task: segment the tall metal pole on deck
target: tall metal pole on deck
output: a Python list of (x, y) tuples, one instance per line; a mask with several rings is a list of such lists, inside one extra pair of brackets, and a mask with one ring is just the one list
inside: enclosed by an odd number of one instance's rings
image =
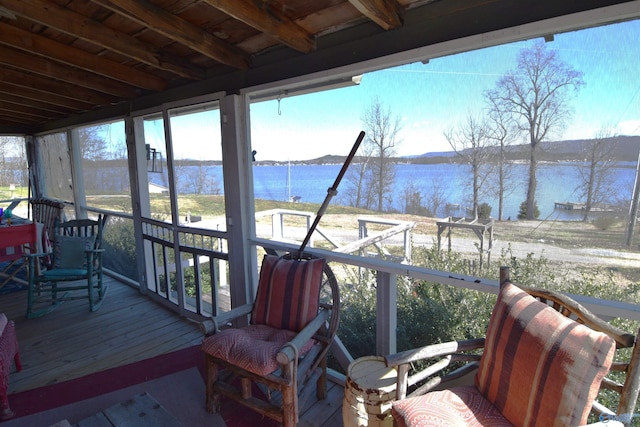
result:
[(327, 195), (316, 216), (313, 223), (299, 249), (299, 253), (302, 254), (320, 220), (326, 209), (332, 197), (337, 194), (337, 189), (340, 182), (348, 167), (356, 153), (365, 135), (365, 131), (361, 131), (358, 136), (334, 183), (327, 191)]
[(627, 248), (631, 246), (637, 218), (639, 201), (640, 193), (640, 152), (639, 156), (636, 169), (636, 178), (633, 193), (630, 209), (629, 216), (629, 220), (627, 229), (626, 244)]

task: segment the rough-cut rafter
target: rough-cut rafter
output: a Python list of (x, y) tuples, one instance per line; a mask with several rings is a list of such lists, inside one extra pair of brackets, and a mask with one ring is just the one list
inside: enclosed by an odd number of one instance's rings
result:
[(92, 105), (103, 105), (112, 103), (117, 101), (117, 97), (98, 92), (41, 76), (8, 69), (0, 69), (0, 80), (20, 88), (23, 92), (23, 97), (27, 93), (31, 93), (30, 89), (35, 91), (34, 96), (38, 99), (49, 102), (53, 104), (80, 110), (90, 109)]
[(236, 0), (232, 1), (222, 0), (202, 0), (206, 3), (258, 30), (269, 35), (280, 42), (298, 51), (305, 53), (311, 52), (315, 50), (315, 40), (313, 36), (286, 16), (270, 7), (269, 2), (264, 2), (249, 0)]
[(249, 67), (249, 60), (247, 55), (234, 46), (224, 42), (184, 20), (144, 0), (140, 0), (133, 2), (129, 0), (92, 0), (96, 3), (138, 22), (143, 25), (204, 55), (221, 63), (240, 69), (245, 69)]
[(31, 53), (36, 57), (41, 56), (62, 63), (74, 66), (80, 69), (125, 83), (150, 90), (159, 91), (166, 87), (166, 81), (138, 70), (63, 44), (18, 28), (0, 24), (0, 43), (9, 46)]
[(396, 0), (349, 0), (349, 2), (361, 12), (365, 16), (386, 30), (390, 30), (402, 26), (403, 22), (404, 9), (402, 7)]
[(128, 85), (90, 73), (63, 65), (46, 59), (25, 53), (0, 45), (0, 64), (6, 64), (29, 72), (56, 79), (82, 87), (89, 88), (101, 92), (124, 98), (134, 98), (137, 94), (137, 90), (132, 86)]
[(202, 77), (202, 73), (195, 70), (191, 67), (187, 67), (159, 52), (155, 47), (144, 43), (135, 38), (109, 28), (84, 16), (70, 10), (60, 7), (53, 3), (40, 0), (0, 0), (0, 5), (14, 14), (48, 27), (131, 58), (142, 63), (186, 77), (198, 79)]

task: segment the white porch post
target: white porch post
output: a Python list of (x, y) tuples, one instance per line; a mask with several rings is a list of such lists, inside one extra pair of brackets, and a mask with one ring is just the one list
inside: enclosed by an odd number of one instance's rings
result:
[(232, 307), (239, 306), (253, 300), (257, 286), (256, 272), (257, 268), (256, 253), (255, 248), (249, 245), (249, 238), (255, 234), (255, 211), (253, 199), (253, 182), (251, 162), (249, 108), (248, 96), (240, 95), (227, 95), (220, 102), (222, 142), (223, 173), (229, 253), (229, 268), (231, 301)]
[(86, 197), (84, 186), (84, 180), (82, 174), (82, 158), (80, 150), (79, 131), (78, 127), (67, 131), (67, 138), (71, 169), (72, 188), (74, 200), (76, 218), (87, 218), (86, 203)]
[(377, 280), (376, 305), (377, 309), (376, 318), (376, 354), (382, 356), (389, 354), (396, 353), (397, 344), (396, 340), (397, 318), (397, 275), (377, 270)]
[(154, 259), (147, 254), (151, 254), (151, 242), (142, 240), (142, 217), (151, 217), (150, 200), (146, 167), (144, 141), (144, 123), (142, 118), (134, 118), (128, 115), (125, 119), (125, 131), (128, 156), (127, 155), (131, 190), (134, 232), (136, 241), (136, 254), (145, 254), (136, 257), (139, 287), (140, 293), (147, 294), (148, 284), (153, 282), (150, 278), (153, 274)]

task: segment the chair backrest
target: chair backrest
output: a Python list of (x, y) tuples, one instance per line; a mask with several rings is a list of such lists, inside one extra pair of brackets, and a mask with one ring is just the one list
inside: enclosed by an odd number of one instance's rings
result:
[(105, 219), (103, 215), (99, 215), (97, 220), (87, 219), (77, 219), (71, 220), (57, 224), (57, 235), (80, 237), (94, 237), (94, 248), (99, 250), (102, 246), (102, 235)]
[[(600, 391), (605, 390), (619, 394), (618, 408), (608, 408), (596, 401), (592, 410), (598, 414), (614, 414), (627, 425), (631, 420), (624, 417), (630, 417), (634, 412), (640, 391), (640, 345), (636, 345), (637, 336), (640, 336), (640, 331), (635, 336), (624, 331), (599, 318), (582, 305), (564, 294), (544, 289), (520, 287), (538, 300), (550, 306), (563, 315), (594, 330), (605, 333), (615, 341), (616, 345), (614, 360), (609, 373), (601, 382)], [(509, 281), (508, 269), (501, 269), (500, 279), (502, 284)]]
[(305, 260), (288, 259), (271, 255), (265, 255), (262, 264), (257, 294), (251, 318), (251, 323), (267, 325), (279, 329), (285, 329), (298, 332), (304, 328), (317, 314), (320, 307), (320, 293), (323, 282), (323, 274), (326, 261), (320, 258)]
[(41, 199), (32, 199), (30, 202), (32, 210), (32, 221), (43, 224), (49, 238), (52, 239), (54, 234), (56, 222), (63, 222), (63, 213), (65, 205), (63, 202), (47, 199), (39, 198)]

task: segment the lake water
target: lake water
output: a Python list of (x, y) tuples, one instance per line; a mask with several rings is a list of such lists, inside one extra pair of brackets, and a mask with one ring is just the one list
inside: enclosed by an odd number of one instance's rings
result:
[[(453, 164), (416, 165), (401, 164), (396, 166), (396, 178), (394, 187), (392, 207), (399, 211), (403, 210), (405, 188), (411, 185), (422, 195), (422, 200), (427, 201), (436, 188), (443, 196), (443, 202), (436, 214), (440, 217), (451, 215), (464, 215), (464, 208), (471, 205), (471, 191), (469, 183), (469, 166)], [(280, 166), (257, 166), (253, 168), (255, 197), (276, 200), (288, 200), (290, 196), (301, 196), (301, 201), (320, 203), (326, 198), (328, 188), (332, 186), (342, 165), (290, 165)], [(577, 189), (581, 174), (575, 164), (544, 164), (538, 165), (538, 183), (536, 198), (540, 212), (540, 219), (582, 219), (579, 213), (553, 209), (555, 202), (583, 202)], [(529, 167), (527, 164), (513, 164), (512, 166), (509, 194), (505, 197), (503, 218), (516, 219), (520, 204), (525, 200)], [(612, 172), (618, 199), (630, 200), (635, 179), (635, 164), (625, 163), (615, 168)], [(498, 216), (498, 200), (496, 196), (487, 195), (480, 198), (480, 202), (487, 202), (492, 208), (492, 216)], [(347, 183), (344, 178), (338, 189), (338, 195), (332, 199), (332, 204), (341, 203), (341, 190), (346, 191)], [(460, 206), (457, 211), (446, 204)], [(290, 176), (290, 186), (287, 186), (288, 176)]]
[[(399, 164), (396, 168), (396, 176), (391, 207), (399, 212), (403, 211), (405, 189), (411, 185), (422, 195), (423, 205), (427, 206), (431, 194), (437, 189), (442, 195), (442, 203), (437, 213), (437, 217), (465, 215), (465, 207), (471, 206), (471, 192), (469, 184), (470, 171), (467, 165), (451, 164), (417, 165)], [(293, 196), (299, 196), (302, 202), (322, 203), (339, 172), (341, 165), (284, 165), (258, 165), (253, 168), (255, 198), (286, 201)], [(583, 202), (577, 189), (581, 174), (575, 164), (562, 163), (541, 163), (538, 167), (538, 185), (536, 197), (541, 219), (580, 220), (580, 213), (554, 209), (555, 202)], [(525, 199), (528, 173), (529, 168), (528, 164), (512, 164), (510, 188), (505, 198), (503, 219), (516, 219), (520, 205)], [(635, 176), (635, 162), (620, 163), (612, 170), (616, 191), (614, 198), (626, 201), (622, 204), (628, 211), (628, 202), (631, 198)], [(346, 175), (338, 188), (338, 195), (333, 198), (331, 204), (347, 204), (342, 193), (347, 191), (348, 185)], [(480, 202), (486, 202), (492, 207), (491, 216), (498, 217), (498, 201), (495, 195), (488, 194), (480, 198)], [(222, 166), (207, 167), (207, 173), (215, 177), (222, 187)], [(188, 173), (181, 172), (178, 185), (181, 192), (188, 193)], [(457, 210), (451, 207), (447, 208), (447, 204), (460, 206)], [(157, 183), (157, 174), (150, 178)]]

